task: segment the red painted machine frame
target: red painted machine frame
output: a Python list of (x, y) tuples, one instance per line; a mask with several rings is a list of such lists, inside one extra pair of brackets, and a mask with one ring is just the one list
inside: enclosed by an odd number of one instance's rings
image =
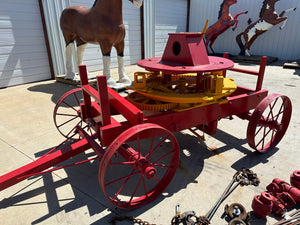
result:
[[(66, 97), (82, 91), (83, 101), (80, 105), (80, 110), (76, 111), (80, 119), (94, 131), (89, 135), (80, 124), (72, 130), (80, 135), (81, 139), (74, 140), (75, 142), (68, 146), (56, 149), (33, 162), (0, 177), (0, 191), (26, 179), (31, 176), (53, 171), (48, 169), (70, 158), (91, 148), (94, 150), (101, 162), (99, 170), (99, 183), (104, 193), (110, 202), (119, 207), (128, 209), (139, 207), (152, 201), (164, 191), (174, 176), (179, 162), (179, 146), (172, 133), (194, 127), (203, 128), (206, 133), (212, 134), (216, 133), (218, 120), (236, 115), (240, 118), (249, 120), (247, 135), (248, 142), (251, 147), (261, 152), (268, 152), (277, 145), (285, 133), (291, 117), (291, 103), (288, 97), (276, 94), (268, 95), (268, 91), (262, 89), (263, 81), (267, 58), (262, 56), (259, 72), (235, 68), (227, 69), (236, 72), (257, 76), (256, 89), (251, 89), (238, 86), (237, 90), (227, 98), (228, 102), (221, 104), (213, 104), (184, 111), (174, 112), (174, 111), (146, 113), (142, 111), (106, 85), (106, 76), (97, 76), (97, 90), (89, 85), (85, 66), (80, 66), (81, 88), (70, 91), (63, 96), (58, 104), (64, 101)], [(134, 169), (130, 172), (108, 182), (106, 173), (117, 167), (119, 172), (127, 165)], [(145, 140), (150, 137), (149, 152), (142, 153), (141, 140)], [(137, 182), (129, 192), (127, 187), (131, 178), (137, 176)], [(263, 136), (257, 142), (256, 138), (258, 131), (263, 128)], [(121, 115), (126, 119), (119, 122), (113, 115)], [(122, 201), (123, 191), (128, 192), (129, 197)], [(112, 162), (118, 155), (122, 156), (123, 160)], [(151, 162), (158, 152), (163, 155)], [(279, 104), (279, 111), (275, 112), (275, 104)], [(264, 140), (268, 134), (272, 134), (270, 140)], [(114, 191), (110, 193), (111, 186), (116, 186)], [(163, 151), (158, 150), (161, 146), (165, 146)], [(135, 141), (135, 148), (129, 145)], [(268, 109), (267, 115), (262, 114)], [(222, 73), (226, 77), (226, 70)], [(148, 180), (151, 184), (148, 189)], [(157, 143), (156, 137), (160, 137)]]

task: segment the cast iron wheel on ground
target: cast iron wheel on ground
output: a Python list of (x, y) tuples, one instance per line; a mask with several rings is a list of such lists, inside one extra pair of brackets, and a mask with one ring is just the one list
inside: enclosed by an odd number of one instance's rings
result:
[(286, 96), (277, 94), (271, 94), (265, 98), (258, 104), (253, 113), (248, 125), (247, 132), (247, 138), (249, 146), (258, 151), (262, 153), (265, 153), (271, 150), (280, 142), (286, 131), (288, 127), (290, 120), (292, 111), (292, 107), (290, 99)]
[(172, 133), (166, 129), (158, 125), (149, 123), (145, 123), (134, 126), (128, 129), (121, 134), (110, 144), (102, 158), (99, 170), (99, 183), (107, 199), (115, 206), (126, 209), (131, 209), (140, 207), (151, 202), (161, 194), (171, 181), (175, 174), (179, 161), (179, 146), (176, 139)]
[(228, 225), (246, 225), (246, 224), (243, 220), (237, 219), (232, 219), (229, 223)]
[(58, 101), (54, 109), (53, 117), (55, 125), (58, 130), (64, 137), (69, 138), (71, 137), (71, 139), (76, 140), (81, 139), (81, 138), (78, 133), (74, 135), (75, 130), (77, 126), (78, 126), (84, 129), (90, 134), (92, 134), (91, 131), (85, 123), (86, 122), (82, 121), (81, 114), (80, 104), (83, 103), (82, 89), (80, 88), (76, 88), (64, 94)]

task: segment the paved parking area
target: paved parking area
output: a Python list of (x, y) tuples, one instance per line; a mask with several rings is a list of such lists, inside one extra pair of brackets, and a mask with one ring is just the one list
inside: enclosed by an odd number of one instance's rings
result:
[[(238, 202), (245, 206), (246, 210), (251, 212), (251, 223), (256, 225), (273, 224), (280, 219), (272, 214), (265, 219), (259, 219), (254, 216), (251, 207), (253, 196), (265, 190), (266, 186), (276, 177), (288, 181), (291, 173), (295, 170), (299, 170), (300, 160), (299, 150), (300, 142), (299, 134), (300, 126), (300, 70), (284, 69), (280, 61), (267, 66), (263, 88), (272, 93), (284, 94), (291, 99), (293, 106), (293, 111), (290, 125), (283, 139), (273, 151), (265, 154), (260, 154), (251, 149), (247, 144), (246, 133), (248, 122), (234, 117), (234, 120), (225, 119), (220, 121), (217, 132), (214, 136), (206, 135), (206, 142), (201, 141), (188, 130), (174, 133), (180, 145), (180, 165), (173, 180), (161, 196), (151, 203), (141, 208), (134, 210), (122, 210), (114, 207), (107, 201), (98, 184), (98, 174), (99, 162), (93, 162), (72, 167), (28, 179), (0, 192), (0, 220), (2, 225), (41, 224), (108, 224), (111, 217), (123, 215), (137, 217), (155, 224), (169, 225), (175, 211), (175, 205), (180, 203), (182, 211), (194, 210), (198, 216), (205, 215), (225, 189), (235, 172), (244, 167), (250, 168), (257, 174), (261, 182), (258, 187), (251, 186), (239, 187), (223, 202), (212, 221), (213, 225), (228, 224), (223, 216), (224, 205)], [(52, 116), (54, 107), (58, 99), (66, 92), (74, 88), (74, 86), (51, 80), (0, 89), (0, 175), (4, 174), (32, 161), (65, 139), (55, 129)], [(238, 85), (254, 88), (256, 80), (254, 76), (229, 72), (226, 77), (233, 77)], [(92, 157), (94, 153), (90, 150), (69, 160), (75, 162)], [(237, 67), (253, 70), (258, 70), (258, 66), (239, 63)], [(133, 71), (140, 71), (135, 65), (126, 69), (128, 74), (133, 78)], [(124, 221), (116, 224), (132, 224)], [(215, 151), (209, 151), (213, 147)], [(296, 209), (300, 208), (298, 203)]]

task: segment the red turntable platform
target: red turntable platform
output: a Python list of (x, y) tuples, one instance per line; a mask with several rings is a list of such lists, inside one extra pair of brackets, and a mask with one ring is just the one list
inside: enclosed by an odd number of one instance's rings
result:
[(169, 37), (164, 53), (162, 57), (150, 58), (141, 60), (136, 63), (140, 66), (144, 68), (149, 71), (158, 72), (163, 72), (167, 74), (200, 73), (214, 71), (225, 70), (233, 67), (234, 63), (230, 60), (225, 58), (220, 57), (208, 56), (204, 42), (202, 33), (171, 33)]

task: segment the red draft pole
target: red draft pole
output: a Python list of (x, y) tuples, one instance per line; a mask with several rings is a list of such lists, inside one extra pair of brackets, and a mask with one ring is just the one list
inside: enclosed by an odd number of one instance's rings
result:
[(62, 162), (83, 152), (91, 148), (91, 146), (87, 139), (83, 139), (71, 145), (67, 146), (60, 150), (58, 150), (53, 153), (43, 156), (32, 162), (26, 165), (8, 173), (4, 175), (0, 176), (0, 191), (1, 191), (22, 181), (28, 178), (32, 174), (38, 173), (43, 171)]

